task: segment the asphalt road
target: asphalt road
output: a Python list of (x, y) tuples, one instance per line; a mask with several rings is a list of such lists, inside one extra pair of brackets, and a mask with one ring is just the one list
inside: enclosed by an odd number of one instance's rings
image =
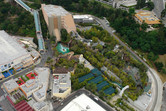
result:
[(149, 70), (154, 80), (154, 90), (155, 88), (154, 92), (154, 96), (152, 97), (153, 99), (153, 103), (148, 105), (151, 105), (150, 109), (148, 110), (153, 111), (160, 111), (162, 98), (162, 84), (161, 80), (157, 74), (153, 69), (151, 69), (149, 65), (145, 62), (130, 48), (124, 43), (112, 32), (113, 30), (112, 28), (107, 26), (105, 22), (105, 20), (100, 19), (96, 17), (95, 18), (105, 30), (106, 30), (117, 40), (118, 40), (121, 45), (127, 48), (128, 51), (136, 58), (146, 66)]
[(164, 4), (165, 6), (164, 1), (165, 0), (153, 0), (154, 4), (154, 6), (155, 6), (153, 10), (156, 14), (159, 19), (161, 16), (162, 9), (163, 11), (165, 7)]
[(55, 109), (54, 107), (54, 111), (60, 111), (61, 110), (69, 103), (75, 98), (80, 95), (84, 93), (85, 94), (89, 97), (99, 105), (105, 109), (107, 111), (116, 111), (108, 105), (106, 103), (99, 99), (98, 101), (94, 99), (95, 96), (90, 92), (86, 90), (82, 89), (79, 90), (73, 93), (61, 102), (60, 104), (63, 103), (63, 105), (58, 105)]
[(166, 109), (166, 82), (163, 87), (163, 93), (162, 104), (161, 111), (165, 111)]

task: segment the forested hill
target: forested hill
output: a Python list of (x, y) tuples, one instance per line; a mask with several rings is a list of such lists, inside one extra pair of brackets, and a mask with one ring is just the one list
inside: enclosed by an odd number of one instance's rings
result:
[(140, 25), (134, 21), (132, 13), (129, 13), (120, 9), (116, 9), (110, 8), (105, 7), (98, 2), (86, 0), (48, 0), (44, 2), (55, 4), (64, 6), (67, 10), (76, 12), (87, 13), (95, 15), (101, 17), (107, 17), (111, 24), (111, 26), (115, 28), (117, 32), (121, 35), (121, 39), (125, 40), (133, 49), (140, 49), (144, 52), (150, 52), (156, 54), (154, 55), (162, 54), (166, 54), (166, 28), (164, 28), (162, 24), (159, 29), (159, 30), (149, 32), (145, 32), (146, 27), (147, 28), (146, 24)]

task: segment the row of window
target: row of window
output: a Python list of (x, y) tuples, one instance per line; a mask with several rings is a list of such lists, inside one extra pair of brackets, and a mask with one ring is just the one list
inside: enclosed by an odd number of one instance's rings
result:
[(3, 65), (0, 67), (1, 69), (1, 71), (3, 71), (9, 68), (11, 68), (11, 65), (15, 63), (12, 62), (11, 63)]

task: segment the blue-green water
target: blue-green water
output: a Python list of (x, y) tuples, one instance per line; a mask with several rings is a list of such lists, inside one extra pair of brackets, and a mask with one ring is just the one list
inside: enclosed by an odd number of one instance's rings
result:
[(64, 47), (61, 43), (58, 43), (57, 47), (56, 47), (58, 51), (59, 52), (63, 54), (69, 53), (70, 52), (68, 47)]

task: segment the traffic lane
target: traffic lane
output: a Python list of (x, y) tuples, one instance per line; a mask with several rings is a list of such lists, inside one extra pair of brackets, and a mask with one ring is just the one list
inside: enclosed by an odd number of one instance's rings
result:
[(156, 14), (158, 18), (160, 18), (162, 10), (164, 10), (165, 6), (164, 5), (164, 1), (162, 0), (153, 0), (154, 4), (154, 9), (153, 10)]

